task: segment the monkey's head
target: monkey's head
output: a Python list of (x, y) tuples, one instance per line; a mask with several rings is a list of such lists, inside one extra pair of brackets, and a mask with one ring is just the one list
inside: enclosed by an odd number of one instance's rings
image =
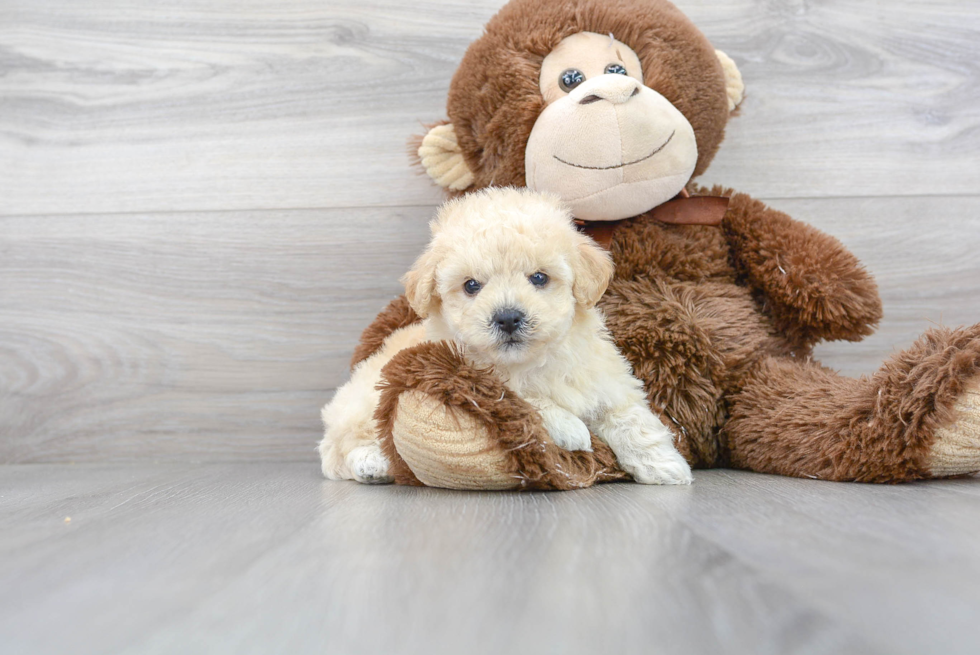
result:
[(523, 186), (556, 194), (568, 204), (575, 217), (588, 220), (615, 220), (638, 215), (676, 196), (690, 180), (706, 169), (722, 141), (728, 116), (741, 99), (743, 87), (735, 64), (722, 52), (714, 50), (702, 33), (675, 7), (665, 0), (512, 0), (487, 24), (484, 35), (469, 47), (451, 83), (447, 106), (449, 121), (430, 130), (418, 151), (428, 175), (452, 192), (465, 192), (491, 186)]

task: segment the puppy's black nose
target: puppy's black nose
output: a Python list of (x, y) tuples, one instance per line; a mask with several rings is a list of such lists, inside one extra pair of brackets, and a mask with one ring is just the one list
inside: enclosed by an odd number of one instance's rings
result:
[(511, 308), (506, 308), (496, 311), (491, 320), (495, 326), (506, 334), (512, 334), (518, 330), (523, 326), (525, 319), (525, 315), (521, 311)]

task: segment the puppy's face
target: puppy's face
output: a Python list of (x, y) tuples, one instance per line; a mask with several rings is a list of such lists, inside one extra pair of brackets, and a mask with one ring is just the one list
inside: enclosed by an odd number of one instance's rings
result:
[(531, 238), (505, 227), (474, 233), (463, 247), (448, 251), (436, 267), (436, 291), (440, 300), (439, 310), (433, 319), (443, 321), (448, 334), (488, 359), (505, 363), (516, 363), (534, 355), (549, 344), (558, 342), (566, 335), (573, 321), (576, 303), (572, 289), (574, 278), (568, 254), (550, 243)]
[(490, 363), (515, 364), (537, 357), (565, 338), (580, 309), (592, 307), (603, 293), (613, 272), (610, 256), (574, 229), (569, 215), (553, 197), (512, 189), (490, 189), (446, 204), (432, 225), (433, 241), (405, 279), (408, 299), (417, 313), (430, 319), (436, 333), (464, 344), (471, 353)]

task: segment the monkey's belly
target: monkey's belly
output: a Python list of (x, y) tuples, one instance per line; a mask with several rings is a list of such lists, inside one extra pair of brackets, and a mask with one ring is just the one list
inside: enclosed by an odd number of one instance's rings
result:
[(679, 433), (678, 447), (693, 466), (716, 465), (719, 455), (717, 432), (726, 417), (724, 397), (739, 386), (741, 380), (759, 359), (782, 350), (778, 341), (770, 335), (769, 322), (759, 312), (747, 289), (725, 282), (680, 282), (664, 279), (615, 280), (600, 303), (608, 326), (618, 346), (633, 366), (634, 374), (643, 381), (652, 407)]

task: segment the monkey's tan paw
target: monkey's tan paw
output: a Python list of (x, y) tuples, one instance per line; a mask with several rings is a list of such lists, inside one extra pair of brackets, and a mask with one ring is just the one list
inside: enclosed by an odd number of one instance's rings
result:
[(455, 489), (579, 489), (601, 482), (625, 479), (626, 475), (616, 465), (615, 455), (605, 443), (595, 440), (592, 444), (593, 451), (567, 451), (556, 446), (548, 437), (538, 412), (531, 404), (515, 395), (490, 370), (468, 363), (460, 352), (445, 343), (427, 343), (399, 352), (382, 370), (381, 401), (375, 415), (383, 451), (392, 463), (391, 471), (396, 483), (434, 486)]
[(520, 482), (507, 472), (508, 464), (504, 453), (492, 440), (482, 423), (467, 413), (453, 412), (435, 397), (416, 391), (406, 391), (399, 397), (396, 417), (392, 426), (392, 438), (398, 453), (419, 480), (425, 485), (453, 489), (507, 489), (517, 487)]
[(968, 474), (980, 471), (980, 376), (971, 381), (954, 405), (955, 419), (953, 423), (938, 430), (936, 434), (936, 440), (929, 453), (929, 471), (935, 477), (944, 477)]

